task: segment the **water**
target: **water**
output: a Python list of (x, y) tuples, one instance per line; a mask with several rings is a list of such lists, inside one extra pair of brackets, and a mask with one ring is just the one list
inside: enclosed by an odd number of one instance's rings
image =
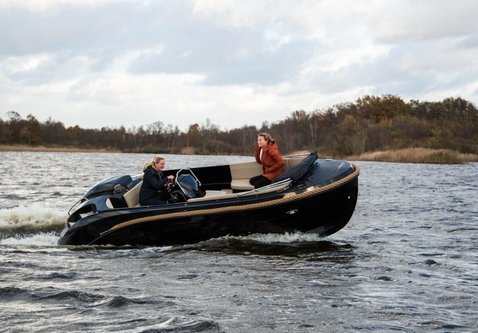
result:
[[(1, 332), (329, 332), (477, 332), (478, 310), (478, 163), (452, 166), (361, 162), (359, 198), (355, 213), (349, 224), (336, 234), (323, 239), (308, 234), (254, 235), (247, 237), (228, 237), (185, 246), (142, 248), (84, 247), (63, 247), (55, 245), (69, 207), (94, 183), (111, 175), (139, 173), (142, 165), (151, 155), (119, 154), (0, 152), (0, 302)], [(248, 157), (166, 155), (167, 165), (172, 168), (252, 160)]]

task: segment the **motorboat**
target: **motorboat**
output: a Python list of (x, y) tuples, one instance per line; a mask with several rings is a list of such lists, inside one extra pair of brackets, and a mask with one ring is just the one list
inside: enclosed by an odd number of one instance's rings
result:
[(139, 206), (139, 193), (143, 175), (124, 175), (108, 178), (94, 185), (68, 212), (69, 216), (60, 236), (59, 245), (159, 246), (198, 243), (209, 239), (227, 236), (241, 236), (260, 233), (289, 233), (294, 232), (315, 233), (322, 237), (328, 236), (342, 229), (351, 219), (357, 202), (359, 167), (348, 161), (329, 159), (320, 159), (316, 152), (284, 157), (286, 169), (272, 184), (255, 189), (249, 182), (250, 177), (262, 174), (262, 166), (254, 161), (231, 164), (164, 170), (164, 175), (175, 175), (175, 182), (169, 186), (169, 200), (166, 204), (151, 206)]

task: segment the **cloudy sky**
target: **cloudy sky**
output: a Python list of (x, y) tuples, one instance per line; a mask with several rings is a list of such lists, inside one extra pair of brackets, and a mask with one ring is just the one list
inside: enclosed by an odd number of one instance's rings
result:
[(395, 94), (406, 100), (414, 99), (432, 101), (461, 96), (478, 106), (478, 2), (474, 0), (294, 0), (170, 0), (0, 0), (0, 118), (8, 120), (7, 111), (15, 110), (24, 118), (30, 113), (43, 122), (50, 117), (68, 126), (79, 125), (84, 128), (91, 128), (147, 125), (157, 121), (177, 126), (183, 131), (192, 123), (204, 124), (208, 119), (222, 130), (283, 120), (294, 110), (313, 111), (346, 102), (352, 102), (364, 95)]

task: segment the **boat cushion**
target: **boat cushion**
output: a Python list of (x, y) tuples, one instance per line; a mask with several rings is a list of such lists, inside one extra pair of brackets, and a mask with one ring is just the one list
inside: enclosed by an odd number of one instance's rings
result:
[(244, 191), (254, 189), (254, 186), (250, 184), (249, 179), (250, 178), (246, 179), (233, 179), (231, 182), (231, 187), (233, 190)]
[(127, 192), (123, 196), (126, 203), (128, 207), (135, 207), (139, 205), (139, 194), (142, 182), (141, 180), (138, 184), (137, 184)]
[(191, 198), (186, 201), (190, 202), (205, 201), (218, 199), (229, 198), (233, 198), (237, 197), (237, 193), (233, 193), (232, 191), (228, 189), (223, 189), (225, 190), (206, 190), (205, 195), (202, 197)]
[(231, 189), (236, 190), (242, 191), (254, 189), (254, 186), (249, 183), (249, 179), (255, 176), (262, 175), (262, 167), (259, 163), (255, 162), (250, 162), (234, 164), (230, 164), (231, 178), (232, 178), (231, 183)]

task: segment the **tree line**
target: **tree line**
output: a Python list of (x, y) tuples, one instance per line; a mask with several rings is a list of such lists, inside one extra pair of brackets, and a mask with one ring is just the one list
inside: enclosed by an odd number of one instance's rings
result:
[(440, 149), (450, 149), (465, 153), (478, 154), (478, 110), (473, 103), (461, 98), (447, 98), (438, 102), (430, 102), (414, 100), (406, 102), (398, 96), (392, 95), (372, 96), (366, 95), (350, 103), (338, 104), (325, 109), (308, 112), (302, 110), (294, 111), (284, 120), (272, 123), (264, 122), (260, 127), (248, 126), (227, 130), (222, 130), (208, 119), (202, 124), (191, 124), (187, 131), (181, 131), (178, 127), (158, 121), (148, 125), (128, 128), (122, 126), (118, 128), (84, 129), (78, 126), (65, 127), (63, 123), (51, 119), (41, 122), (30, 114), (23, 118), (17, 111), (8, 111), (6, 120), (0, 119), (0, 144), (54, 147), (66, 147), (86, 149), (102, 149), (127, 152), (167, 153), (223, 154), (228, 155), (251, 155), (257, 134), (261, 132), (269, 132), (277, 141), (281, 150), (285, 154), (306, 150), (316, 150), (323, 156), (342, 157), (380, 150), (418, 147)]

